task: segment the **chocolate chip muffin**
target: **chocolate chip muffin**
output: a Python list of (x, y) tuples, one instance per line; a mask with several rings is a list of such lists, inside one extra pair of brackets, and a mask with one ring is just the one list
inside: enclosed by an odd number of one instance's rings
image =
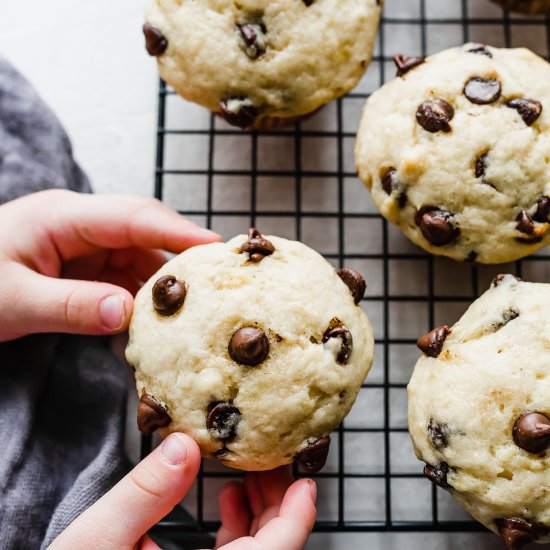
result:
[(492, 0), (496, 3), (513, 11), (516, 11), (528, 14), (539, 14), (550, 13), (550, 0)]
[(238, 2), (223, 0), (207, 0), (199, 2), (175, 0), (154, 0), (149, 3), (144, 29), (148, 54), (157, 57), (161, 76), (183, 97), (199, 104), (220, 115), (229, 123), (242, 128), (280, 125), (311, 113), (326, 103), (345, 94), (357, 84), (370, 62), (383, 0), (245, 0)]
[(224, 244), (219, 243), (195, 247), (168, 262), (140, 291), (136, 298), (126, 356), (135, 369), (139, 395), (138, 426), (145, 435), (156, 429), (164, 436), (173, 431), (183, 431), (198, 441), (204, 457), (217, 459), (230, 467), (248, 470), (266, 470), (297, 461), (306, 472), (316, 472), (324, 465), (329, 449), (330, 433), (350, 410), (373, 360), (373, 336), (370, 323), (359, 304), (365, 290), (364, 278), (354, 269), (336, 270), (318, 254), (303, 244), (275, 237), (264, 237), (253, 228), (248, 237), (241, 235)]
[(494, 532), (502, 536), (509, 550), (516, 550), (529, 542), (550, 542), (550, 372), (548, 359), (550, 352), (550, 321), (546, 308), (550, 301), (550, 285), (526, 283), (511, 275), (499, 275), (493, 282), (490, 289), (474, 303), (453, 327), (440, 327), (417, 340), (423, 355), (418, 361), (408, 387), (409, 403), (409, 429), (417, 457), (425, 462), (424, 475), (435, 484), (449, 491), (470, 514)]
[(530, 254), (550, 243), (550, 161), (550, 64), (526, 49), (498, 49), (479, 44), (469, 44), (426, 58), (395, 56), (398, 77), (372, 95), (365, 106), (356, 144), (356, 163), (359, 174), (384, 217), (397, 225), (414, 243), (430, 252), (459, 260), (486, 263), (508, 262)]

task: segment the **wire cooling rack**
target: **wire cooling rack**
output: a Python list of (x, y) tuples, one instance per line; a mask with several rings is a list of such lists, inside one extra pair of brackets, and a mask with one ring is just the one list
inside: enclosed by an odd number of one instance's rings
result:
[[(225, 239), (244, 232), (253, 224), (263, 232), (300, 240), (321, 252), (335, 267), (352, 266), (365, 274), (369, 287), (362, 303), (376, 330), (375, 364), (350, 414), (334, 435), (327, 465), (316, 477), (319, 489), (319, 514), (315, 529), (320, 532), (415, 531), (476, 531), (482, 528), (466, 516), (444, 491), (431, 485), (421, 474), (422, 464), (416, 460), (407, 432), (406, 386), (419, 353), (415, 345), (416, 337), (437, 325), (454, 323), (497, 273), (512, 272), (532, 281), (549, 281), (550, 257), (545, 251), (513, 264), (490, 267), (459, 264), (423, 253), (378, 215), (368, 193), (356, 177), (353, 158), (354, 136), (366, 97), (396, 73), (391, 60), (394, 54), (425, 55), (470, 41), (510, 47), (526, 46), (547, 58), (550, 47), (550, 17), (514, 15), (485, 0), (386, 0), (375, 56), (365, 77), (353, 93), (327, 106), (311, 118), (286, 130), (243, 132), (180, 98), (161, 81), (159, 95), (155, 196), (188, 217), (221, 233)], [(184, 504), (190, 516), (174, 515), (159, 524), (155, 532), (213, 532), (219, 527), (215, 495), (227, 480), (238, 478), (241, 474), (209, 462), (202, 465), (199, 479)], [(151, 438), (142, 439), (142, 454), (151, 449)]]

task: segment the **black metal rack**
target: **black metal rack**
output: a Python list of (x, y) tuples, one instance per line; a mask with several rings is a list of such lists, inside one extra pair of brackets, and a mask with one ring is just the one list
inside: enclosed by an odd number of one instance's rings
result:
[[(498, 272), (513, 272), (530, 280), (548, 280), (550, 257), (545, 251), (509, 266), (481, 266), (461, 265), (428, 255), (413, 246), (378, 214), (356, 176), (350, 157), (361, 105), (371, 92), (394, 75), (392, 54), (423, 55), (468, 41), (485, 42), (497, 46), (527, 46), (547, 58), (550, 50), (550, 17), (519, 16), (493, 6), (488, 0), (387, 0), (376, 52), (366, 77), (354, 92), (332, 103), (309, 120), (281, 130), (243, 132), (185, 102), (161, 81), (159, 95), (155, 195), (187, 216), (230, 237), (256, 224), (263, 233), (275, 232), (307, 243), (320, 250), (333, 265), (358, 267), (367, 277), (376, 270), (375, 285), (369, 285), (363, 304), (375, 326), (377, 360), (352, 413), (335, 434), (327, 468), (316, 475), (322, 496), (324, 482), (335, 504), (323, 511), (322, 500), (316, 531), (475, 531), (483, 529), (456, 508), (446, 493), (422, 480), (422, 465), (415, 459), (407, 437), (406, 416), (403, 412), (406, 383), (418, 354), (415, 345), (416, 336), (443, 322), (452, 324)], [(190, 506), (193, 519), (177, 517), (161, 521), (156, 531), (214, 532), (220, 524), (205, 507), (205, 500), (221, 480), (238, 477), (240, 473), (204, 464)], [(379, 460), (357, 460), (358, 448), (375, 449)], [(399, 506), (398, 496), (424, 504), (409, 507), (412, 517)], [(142, 439), (142, 454), (151, 448), (150, 438)]]

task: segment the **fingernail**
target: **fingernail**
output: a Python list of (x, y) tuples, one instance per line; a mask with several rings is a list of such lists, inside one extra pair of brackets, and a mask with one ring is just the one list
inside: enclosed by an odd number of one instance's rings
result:
[(100, 306), (100, 318), (104, 327), (110, 330), (116, 330), (122, 327), (124, 320), (124, 299), (119, 295), (112, 295), (102, 299)]
[(186, 440), (176, 434), (171, 434), (163, 441), (159, 449), (160, 455), (171, 465), (180, 465), (186, 462), (189, 452)]
[(315, 505), (316, 502), (317, 494), (317, 488), (316, 484), (313, 480), (309, 479), (308, 480), (309, 488), (312, 501)]

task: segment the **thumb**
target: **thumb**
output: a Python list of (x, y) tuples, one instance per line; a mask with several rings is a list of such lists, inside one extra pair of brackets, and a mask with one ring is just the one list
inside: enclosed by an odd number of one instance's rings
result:
[(20, 282), (17, 293), (13, 301), (17, 310), (17, 315), (11, 316), (10, 331), (15, 332), (14, 337), (32, 333), (56, 332), (84, 334), (107, 335), (124, 331), (128, 326), (133, 307), (133, 297), (126, 289), (107, 283), (75, 280), (58, 279), (37, 274), (26, 268), (18, 266), (16, 275)]
[(196, 478), (200, 464), (200, 451), (197, 444), (188, 436), (180, 433), (174, 433), (167, 437), (160, 446), (141, 462), (111, 490), (74, 521), (50, 546), (50, 550), (66, 550), (78, 548), (80, 550), (128, 550), (132, 549), (146, 532), (172, 510), (183, 498)]

